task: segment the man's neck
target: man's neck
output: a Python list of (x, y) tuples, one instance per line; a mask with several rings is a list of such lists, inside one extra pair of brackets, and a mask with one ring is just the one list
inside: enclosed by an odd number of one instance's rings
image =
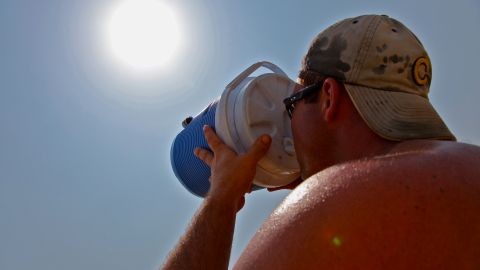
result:
[[(366, 159), (385, 155), (391, 153), (394, 147), (401, 143), (397, 141), (391, 141), (381, 138), (367, 127), (363, 128), (363, 127), (340, 131), (335, 137), (332, 142), (325, 145), (315, 161), (307, 165), (302, 176), (303, 180), (312, 175), (329, 167), (340, 164), (362, 159)], [(329, 159), (325, 159), (325, 151), (329, 151)]]
[(390, 141), (382, 138), (377, 135), (369, 130), (362, 132), (358, 132), (353, 136), (342, 138), (342, 142), (338, 144), (342, 146), (338, 149), (338, 154), (337, 158), (336, 163), (343, 163), (361, 159), (366, 159), (385, 155), (391, 152), (393, 148), (402, 142), (394, 141)]

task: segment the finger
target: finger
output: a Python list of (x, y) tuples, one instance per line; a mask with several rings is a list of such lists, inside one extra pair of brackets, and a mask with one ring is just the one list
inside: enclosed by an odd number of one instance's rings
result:
[(245, 196), (242, 196), (237, 207), (237, 212), (239, 211), (244, 207), (245, 203)]
[(257, 139), (249, 150), (248, 149), (247, 155), (251, 157), (257, 162), (266, 154), (269, 148), (271, 143), (271, 139), (270, 136), (264, 134)]
[(300, 178), (299, 178), (294, 181), (284, 186), (277, 187), (271, 188), (267, 188), (268, 191), (271, 192), (278, 190), (282, 190), (286, 189), (291, 190), (295, 189), (299, 184), (303, 182), (304, 181)]
[(225, 144), (222, 141), (213, 130), (213, 129), (208, 126), (209, 125), (204, 125), (203, 129), (206, 140), (210, 148), (213, 152), (216, 152), (219, 148), (221, 146)]
[(267, 191), (270, 192), (276, 191), (279, 190), (292, 190), (296, 187), (292, 187), (288, 185), (286, 186), (284, 186), (272, 188), (267, 188)]
[(205, 163), (206, 163), (210, 168), (213, 160), (213, 154), (209, 151), (205, 149), (199, 148), (195, 148), (194, 153), (196, 157), (197, 157)]

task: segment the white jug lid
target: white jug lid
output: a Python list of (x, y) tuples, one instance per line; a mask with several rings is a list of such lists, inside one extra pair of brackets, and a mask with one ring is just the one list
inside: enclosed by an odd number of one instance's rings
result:
[(256, 174), (253, 183), (259, 186), (268, 187), (276, 187), (286, 185), (299, 178), (299, 166), (295, 154), (289, 117), (288, 116), (283, 103), (283, 99), (291, 95), (295, 86), (295, 82), (289, 79), (286, 75), (275, 73), (268, 73), (255, 77), (249, 77), (238, 83), (234, 89), (226, 89), (219, 102), (216, 115), (216, 128), (219, 135), (224, 141), (238, 153), (245, 153), (260, 135), (269, 134), (272, 138), (272, 143), (270, 149), (258, 165)]

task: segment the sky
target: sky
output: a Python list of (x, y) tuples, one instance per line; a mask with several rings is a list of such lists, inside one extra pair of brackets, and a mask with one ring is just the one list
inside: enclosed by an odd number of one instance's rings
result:
[[(110, 13), (121, 1), (102, 0), (0, 0), (0, 270), (46, 269), (100, 269), (104, 270), (157, 269), (185, 230), (192, 216), (201, 203), (201, 199), (189, 193), (174, 176), (170, 163), (169, 152), (174, 137), (181, 129), (181, 122), (185, 117), (197, 114), (223, 91), (224, 87), (239, 73), (254, 62), (268, 60), (280, 66), (292, 79), (297, 75), (301, 59), (313, 37), (324, 28), (340, 19), (365, 14), (387, 14), (403, 22), (420, 38), (430, 55), (433, 71), (430, 100), (460, 142), (480, 145), (478, 70), (480, 41), (480, 4), (477, 0), (329, 1), (286, 1), (164, 0), (177, 16), (181, 38), (175, 55), (167, 65), (152, 71), (133, 70), (115, 59), (105, 40), (105, 25)], [(283, 191), (269, 193), (263, 189), (248, 195), (245, 207), (238, 215), (231, 259), (232, 264), (264, 220), (289, 192)]]

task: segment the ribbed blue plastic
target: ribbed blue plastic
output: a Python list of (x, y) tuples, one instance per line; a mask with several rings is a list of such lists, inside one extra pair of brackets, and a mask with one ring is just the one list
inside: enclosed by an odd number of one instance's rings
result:
[(210, 104), (207, 108), (194, 118), (174, 139), (170, 152), (172, 168), (176, 176), (187, 190), (200, 197), (205, 197), (210, 187), (209, 178), (211, 174), (210, 169), (206, 164), (195, 156), (193, 152), (196, 147), (199, 147), (209, 149), (209, 148), (203, 133), (203, 126), (208, 125), (214, 129), (215, 129), (215, 116), (218, 99)]
[[(199, 147), (210, 150), (203, 133), (203, 126), (208, 125), (215, 130), (215, 117), (218, 101), (216, 100), (206, 107), (207, 108), (194, 118), (192, 120), (175, 138), (172, 144), (170, 152), (171, 163), (174, 173), (185, 188), (193, 194), (200, 197), (205, 197), (210, 187), (209, 177), (211, 176), (210, 168), (202, 161), (195, 156), (193, 151), (197, 147)], [(263, 187), (252, 185), (252, 191), (263, 189)]]

